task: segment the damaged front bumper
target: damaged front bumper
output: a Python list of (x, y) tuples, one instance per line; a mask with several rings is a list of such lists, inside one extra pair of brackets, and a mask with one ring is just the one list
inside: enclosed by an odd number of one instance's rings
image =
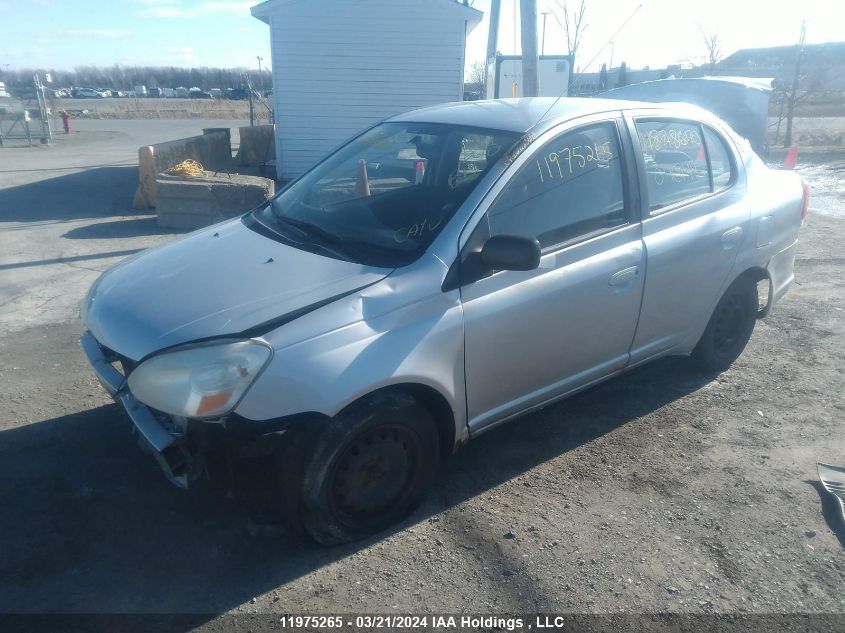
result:
[(81, 345), (102, 386), (125, 410), (133, 425), (141, 446), (154, 456), (168, 480), (186, 490), (191, 482), (205, 476), (216, 489), (239, 500), (250, 513), (254, 521), (274, 523), (285, 520), (293, 530), (299, 530), (299, 485), (312, 443), (328, 420), (326, 416), (316, 413), (305, 413), (271, 420), (253, 421), (232, 413), (222, 419), (208, 420), (178, 418), (152, 409), (136, 399), (129, 390), (126, 378), (134, 368), (134, 362), (99, 344), (89, 331), (81, 337)]
[[(170, 481), (181, 488), (187, 488), (192, 458), (187, 446), (187, 427), (180, 429), (174, 424), (169, 425), (163, 420), (159, 419), (151, 409), (134, 398), (128, 390), (123, 362), (118, 355), (102, 347), (90, 333), (86, 332), (81, 339), (81, 345), (102, 386), (116, 402), (122, 405), (131, 420), (138, 435), (140, 443), (153, 455)], [(116, 365), (122, 365), (123, 373), (118, 369)]]

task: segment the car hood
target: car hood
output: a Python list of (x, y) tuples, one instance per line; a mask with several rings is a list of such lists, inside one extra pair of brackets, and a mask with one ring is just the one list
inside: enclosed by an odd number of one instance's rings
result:
[(98, 342), (135, 361), (164, 348), (205, 338), (238, 334), (287, 316), (294, 317), (335, 298), (348, 294), (379, 281), (393, 271), (339, 260), (304, 251), (273, 240), (249, 229), (239, 219), (193, 233), (181, 239), (136, 255), (104, 273), (92, 287), (83, 307), (83, 320)]

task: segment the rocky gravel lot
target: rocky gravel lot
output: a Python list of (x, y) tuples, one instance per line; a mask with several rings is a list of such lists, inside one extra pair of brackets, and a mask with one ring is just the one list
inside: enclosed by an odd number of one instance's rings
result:
[[(200, 487), (187, 494), (170, 486), (132, 440), (128, 419), (107, 399), (87, 367), (76, 341), (82, 330), (71, 313), (0, 334), (0, 612), (217, 613), (445, 612), (718, 613), (845, 613), (845, 527), (817, 481), (815, 462), (845, 463), (845, 327), (845, 219), (822, 214), (818, 208), (803, 229), (794, 287), (767, 320), (759, 322), (747, 350), (732, 369), (715, 378), (698, 373), (683, 359), (666, 359), (481, 436), (447, 463), (425, 505), (396, 530), (350, 546), (327, 549), (274, 528), (254, 526), (234, 503)], [(0, 267), (0, 275), (16, 275), (15, 269)], [(48, 264), (64, 274), (64, 263)]]

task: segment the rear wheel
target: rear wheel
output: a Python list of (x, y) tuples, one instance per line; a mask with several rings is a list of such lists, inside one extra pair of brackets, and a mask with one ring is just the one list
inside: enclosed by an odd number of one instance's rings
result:
[(420, 501), (434, 479), (439, 461), (439, 444), (435, 419), (409, 395), (398, 393), (380, 394), (353, 406), (333, 420), (318, 439), (306, 469), (302, 487), (303, 525), (316, 541), (329, 545), (355, 540), (382, 530), (407, 515)]
[(704, 333), (693, 352), (693, 357), (704, 370), (718, 372), (727, 370), (743, 351), (753, 331), (758, 311), (757, 283), (751, 277), (741, 277), (730, 286), (718, 303)]

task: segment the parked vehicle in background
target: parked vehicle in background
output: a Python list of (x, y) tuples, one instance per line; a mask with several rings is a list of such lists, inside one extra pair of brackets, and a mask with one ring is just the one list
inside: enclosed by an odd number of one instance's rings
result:
[(77, 88), (73, 97), (78, 98), (107, 98), (111, 96), (111, 93), (103, 90), (90, 88)]
[(187, 98), (189, 93), (188, 89), (184, 87), (178, 87), (174, 89), (174, 94), (176, 98)]
[(225, 98), (232, 100), (247, 100), (249, 97), (249, 93), (247, 89), (243, 88), (230, 88), (225, 90)]
[(189, 98), (194, 99), (213, 99), (211, 93), (202, 90), (198, 88), (192, 88), (189, 92)]
[(142, 85), (136, 85), (134, 88), (134, 95), (136, 98), (145, 97), (148, 95), (146, 86)]
[(171, 88), (163, 88), (162, 91), (162, 96), (166, 98), (173, 98), (175, 95), (175, 90)]
[[(345, 542), (381, 530), (411, 512), (431, 484), (442, 458), (484, 431), (667, 354), (690, 355), (709, 373), (727, 369), (745, 348), (758, 318), (764, 318), (792, 284), (796, 242), (809, 205), (809, 191), (794, 172), (770, 170), (731, 128), (701, 108), (609, 100), (540, 98), (444, 104), (400, 115), (364, 131), (256, 210), (124, 261), (98, 278), (82, 306), (83, 348), (106, 390), (120, 402), (171, 481), (183, 487), (199, 477), (234, 476), (232, 489), (254, 493), (257, 480), (286, 483), (276, 498), (285, 513), (321, 543)], [(758, 284), (768, 287), (761, 306)]]
[(148, 96), (152, 98), (161, 98), (163, 95), (163, 90), (157, 87), (153, 87), (148, 89)]

